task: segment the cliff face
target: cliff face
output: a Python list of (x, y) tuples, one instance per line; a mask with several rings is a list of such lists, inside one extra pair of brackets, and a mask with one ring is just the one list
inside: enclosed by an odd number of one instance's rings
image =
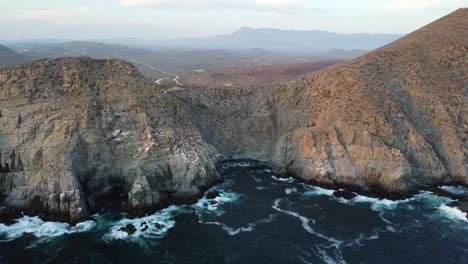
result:
[(280, 165), (286, 165), (289, 173), (304, 180), (330, 185), (343, 185), (365, 190), (382, 190), (386, 192), (405, 192), (433, 184), (454, 182), (468, 184), (467, 120), (468, 116), (468, 40), (465, 36), (468, 31), (468, 9), (461, 9), (398, 41), (355, 60), (312, 75), (300, 81), (259, 89), (207, 89), (177, 95), (190, 110), (206, 140), (218, 148), (225, 156), (251, 156), (272, 161)]
[(155, 86), (146, 81), (130, 64), (112, 60), (100, 61), (80, 58), (48, 61), (39, 61), (9, 69), (0, 70), (0, 98), (1, 107), (0, 146), (1, 154), (0, 193), (6, 206), (45, 214), (49, 217), (75, 221), (86, 217), (95, 207), (100, 197), (116, 191), (120, 193), (126, 209), (132, 211), (145, 210), (162, 206), (167, 203), (188, 201), (198, 198), (203, 190), (220, 179), (216, 166), (220, 158), (214, 148), (203, 141), (191, 122), (179, 109), (178, 102), (169, 95), (161, 95)]
[(82, 58), (39, 61), (0, 71), (0, 195), (2, 204), (29, 212), (45, 214), (49, 217), (78, 221), (94, 211), (106, 195), (118, 193), (126, 210), (137, 212), (160, 207), (170, 203), (192, 201), (201, 195), (201, 191), (220, 180), (218, 169), (220, 158), (251, 158), (265, 160), (285, 167), (288, 173), (305, 181), (337, 186), (346, 186), (366, 191), (383, 191), (387, 193), (404, 193), (438, 183), (460, 183), (468, 185), (468, 38), (468, 10), (462, 9), (398, 41), (353, 61), (327, 69), (298, 81), (258, 88), (230, 88), (196, 89), (163, 94), (129, 64), (114, 60), (94, 60)]

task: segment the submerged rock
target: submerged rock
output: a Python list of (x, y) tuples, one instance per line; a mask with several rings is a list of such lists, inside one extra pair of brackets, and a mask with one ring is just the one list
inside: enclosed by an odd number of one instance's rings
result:
[(212, 189), (208, 191), (206, 195), (206, 198), (211, 200), (216, 198), (220, 196), (220, 193), (217, 191), (213, 189)]
[(337, 198), (342, 198), (348, 200), (350, 200), (356, 197), (357, 195), (354, 193), (350, 191), (346, 190), (340, 190), (333, 192), (333, 196)]
[(125, 232), (129, 235), (133, 235), (136, 231), (136, 227), (132, 224), (128, 224), (124, 227), (121, 227), (118, 231)]

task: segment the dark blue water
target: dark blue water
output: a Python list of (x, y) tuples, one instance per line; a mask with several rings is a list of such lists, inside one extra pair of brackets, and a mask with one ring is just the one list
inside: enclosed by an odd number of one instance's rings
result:
[[(242, 167), (230, 168), (224, 184), (215, 187), (221, 194), (214, 206), (206, 199), (200, 200), (197, 204), (189, 206), (173, 206), (148, 217), (130, 220), (115, 214), (95, 215), (92, 220), (73, 227), (66, 224), (45, 222), (33, 217), (24, 217), (11, 227), (0, 224), (0, 263), (202, 263), (408, 263), (468, 263), (468, 222), (465, 215), (455, 208), (445, 206), (451, 199), (434, 196), (430, 193), (422, 193), (410, 199), (396, 202), (359, 196), (349, 201), (334, 198), (329, 190), (304, 185), (291, 179), (285, 180), (276, 179), (267, 171), (250, 172)], [(131, 237), (118, 229), (130, 223), (138, 229)]]

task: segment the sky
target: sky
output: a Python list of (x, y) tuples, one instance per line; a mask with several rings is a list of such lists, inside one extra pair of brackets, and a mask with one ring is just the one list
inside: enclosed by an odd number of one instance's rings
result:
[(323, 30), (342, 33), (379, 33), (402, 34), (411, 32), (461, 7), (468, 7), (468, 0), (0, 0), (0, 39), (26, 39), (43, 38), (84, 40), (91, 39), (132, 38), (155, 39), (202, 37), (230, 33), (242, 27), (291, 29), (300, 30)]

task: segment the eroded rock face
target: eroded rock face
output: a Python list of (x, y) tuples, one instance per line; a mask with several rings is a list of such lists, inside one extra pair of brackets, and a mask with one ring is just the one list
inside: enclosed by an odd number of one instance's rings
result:
[(203, 190), (220, 180), (218, 171), (221, 158), (252, 158), (271, 162), (278, 176), (288, 174), (308, 182), (386, 193), (406, 193), (431, 185), (443, 183), (457, 183), (468, 185), (468, 51), (468, 10), (462, 9), (396, 42), (355, 60), (320, 72), (298, 81), (257, 88), (209, 88), (180, 91), (166, 95), (161, 93), (129, 64), (113, 60), (70, 59), (44, 60), (0, 71), (0, 196), (4, 205), (53, 218), (77, 221), (84, 218), (97, 207), (102, 197), (117, 191), (127, 211), (142, 212), (172, 203), (191, 202), (201, 196)]
[(204, 138), (226, 156), (259, 158), (286, 166), (289, 174), (305, 181), (331, 185), (347, 186), (367, 191), (378, 190), (388, 193), (405, 193), (431, 185), (450, 182), (468, 184), (468, 124), (468, 40), (465, 36), (468, 32), (468, 9), (461, 9), (425, 27), (396, 42), (353, 61), (339, 65), (312, 75), (301, 81), (254, 89), (200, 89), (194, 92), (177, 94), (185, 110), (195, 120)]
[(9, 69), (0, 70), (0, 104), (1, 108), (0, 127), (0, 194), (5, 205), (35, 213), (43, 213), (46, 217), (75, 221), (85, 218), (94, 208), (96, 199), (116, 190), (121, 190), (126, 210), (135, 211), (157, 208), (168, 203), (195, 199), (201, 195), (203, 190), (221, 179), (216, 167), (221, 158), (213, 147), (202, 140), (200, 135), (189, 119), (179, 109), (179, 102), (169, 95), (162, 95), (157, 88), (144, 79), (130, 64), (114, 60), (97, 60), (79, 58), (75, 59), (44, 60)]

